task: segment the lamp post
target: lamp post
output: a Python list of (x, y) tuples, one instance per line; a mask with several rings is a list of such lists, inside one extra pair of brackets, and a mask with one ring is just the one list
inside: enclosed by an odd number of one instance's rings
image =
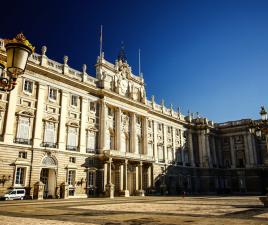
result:
[[(260, 115), (261, 116), (261, 120), (259, 121), (253, 121), (250, 127), (249, 131), (259, 137), (260, 137), (263, 135), (265, 136), (266, 146), (266, 151), (264, 157), (264, 166), (265, 164), (264, 172), (264, 174), (268, 165), (268, 123), (267, 112), (264, 106), (261, 106)], [(259, 198), (262, 203), (263, 203), (265, 207), (268, 207), (268, 192), (267, 195)]]
[[(19, 33), (15, 38), (11, 39), (6, 39), (4, 40), (7, 58), (7, 64), (0, 60), (0, 90), (3, 91), (8, 91), (6, 92), (12, 91), (15, 87), (17, 83), (16, 82), (18, 77), (25, 72), (26, 67), (29, 56), (34, 52), (34, 48), (22, 33)], [(6, 67), (6, 72), (5, 70)]]

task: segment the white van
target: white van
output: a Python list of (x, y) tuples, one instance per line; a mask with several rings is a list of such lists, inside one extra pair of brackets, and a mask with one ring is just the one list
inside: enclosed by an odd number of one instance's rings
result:
[(23, 200), (25, 197), (25, 189), (13, 189), (11, 190), (4, 195), (3, 198), (6, 200), (11, 200), (18, 199)]

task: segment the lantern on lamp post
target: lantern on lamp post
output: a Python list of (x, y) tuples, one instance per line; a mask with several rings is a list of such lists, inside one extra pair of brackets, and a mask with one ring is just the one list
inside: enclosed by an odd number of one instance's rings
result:
[[(0, 61), (0, 90), (3, 91), (10, 91), (14, 89), (17, 83), (16, 82), (18, 77), (25, 72), (26, 67), (29, 56), (34, 52), (34, 48), (21, 32), (14, 38), (9, 40), (9, 39), (4, 40), (7, 58), (7, 62), (6, 64)], [(5, 69), (6, 67), (6, 71), (5, 73)]]

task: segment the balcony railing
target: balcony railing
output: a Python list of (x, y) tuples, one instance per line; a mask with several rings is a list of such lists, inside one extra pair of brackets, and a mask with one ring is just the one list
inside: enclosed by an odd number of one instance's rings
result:
[(27, 145), (31, 145), (32, 143), (32, 139), (17, 138), (15, 138), (14, 143), (23, 144)]
[(49, 142), (44, 142), (40, 145), (43, 147), (56, 148), (57, 148), (58, 144), (57, 146), (57, 143)]
[(73, 146), (67, 145), (66, 148), (66, 150), (75, 151), (79, 150), (78, 149), (78, 147), (77, 146)]
[(86, 148), (86, 153), (91, 153), (95, 154), (96, 153), (96, 149)]

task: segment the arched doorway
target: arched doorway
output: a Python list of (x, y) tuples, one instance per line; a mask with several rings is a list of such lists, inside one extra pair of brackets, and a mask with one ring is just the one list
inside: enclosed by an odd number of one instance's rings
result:
[(55, 198), (56, 196), (56, 185), (57, 187), (56, 180), (56, 174), (57, 164), (55, 160), (50, 156), (45, 156), (47, 157), (43, 158), (42, 163), (41, 162), (42, 168), (40, 174), (40, 180), (44, 185), (44, 190), (43, 197), (46, 198)]

